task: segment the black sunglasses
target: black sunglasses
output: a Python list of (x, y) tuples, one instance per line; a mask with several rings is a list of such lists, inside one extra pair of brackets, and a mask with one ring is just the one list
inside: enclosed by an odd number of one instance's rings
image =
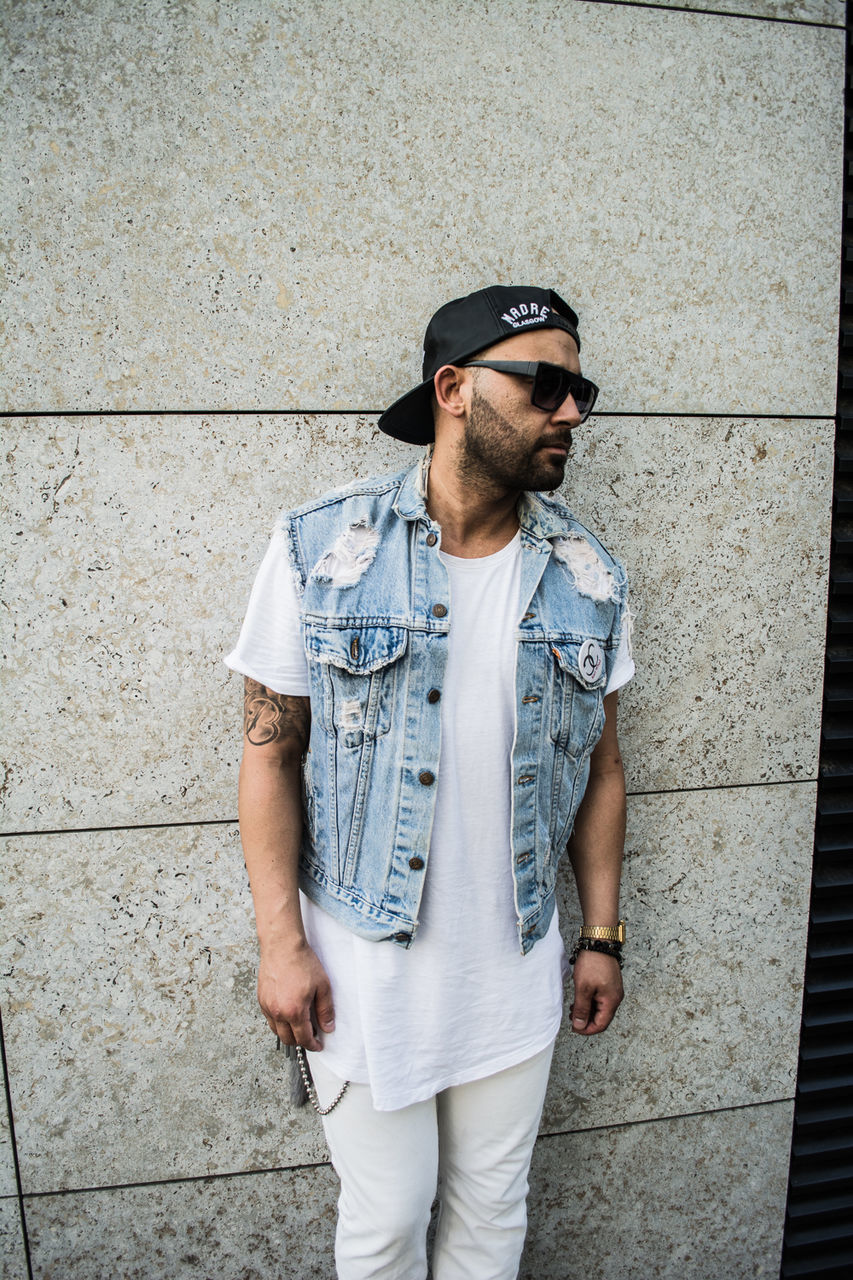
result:
[(582, 422), (586, 420), (593, 408), (599, 389), (593, 382), (560, 366), (545, 362), (475, 361), (466, 362), (462, 367), (480, 367), (533, 379), (530, 399), (534, 406), (550, 413), (560, 407), (570, 393), (574, 399)]

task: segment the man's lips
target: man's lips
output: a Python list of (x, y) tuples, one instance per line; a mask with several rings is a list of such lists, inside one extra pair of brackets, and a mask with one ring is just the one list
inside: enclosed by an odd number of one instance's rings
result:
[(571, 449), (571, 440), (566, 441), (556, 441), (544, 442), (539, 448), (559, 455), (563, 457), (567, 457)]

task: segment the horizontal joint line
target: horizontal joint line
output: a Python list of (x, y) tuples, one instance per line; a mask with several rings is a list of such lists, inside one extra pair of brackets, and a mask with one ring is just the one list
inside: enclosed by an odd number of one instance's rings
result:
[[(351, 409), (342, 408), (246, 409), (205, 409), (201, 408), (151, 409), (90, 409), (0, 410), (0, 419), (171, 417), (301, 417), (334, 416), (380, 417), (384, 410), (367, 408)], [(711, 410), (614, 410), (593, 412), (589, 421), (599, 418), (637, 417), (642, 418), (716, 419), (749, 421), (759, 419), (787, 421), (835, 421), (837, 415), (833, 413), (814, 414), (775, 412), (726, 412)]]
[[(191, 819), (167, 822), (134, 823), (130, 822), (87, 826), (79, 828), (73, 827), (0, 831), (0, 838), (20, 838), (67, 834), (91, 834), (114, 831), (149, 830), (191, 827), (237, 825), (239, 819), (235, 817), (220, 819)], [(791, 779), (768, 779), (752, 782), (736, 782), (677, 787), (628, 790), (627, 795), (633, 798), (660, 795), (676, 795), (740, 789), (757, 789), (766, 787), (812, 785), (820, 781), (815, 776)]]
[(794, 1101), (793, 1095), (765, 1100), (705, 1109), (683, 1113), (676, 1113), (586, 1127), (561, 1130), (539, 1134), (540, 1140), (546, 1140), (553, 1138), (622, 1129), (686, 1119), (705, 1117), (776, 1105)]
[(242, 1178), (280, 1173), (287, 1173), (331, 1166), (329, 1161), (315, 1161), (287, 1166), (278, 1166), (264, 1169), (244, 1170), (196, 1175), (189, 1175), (169, 1178), (59, 1189), (24, 1193), (24, 1200), (44, 1198), (49, 1196), (74, 1195), (141, 1189), (187, 1183), (211, 1182), (215, 1180)]
[(760, 14), (749, 14), (714, 8), (699, 8), (694, 5), (667, 5), (656, 3), (652, 0), (584, 0), (585, 3), (602, 4), (612, 6), (618, 4), (622, 7), (633, 7), (658, 10), (667, 13), (679, 12), (752, 21), (845, 31), (844, 24)]

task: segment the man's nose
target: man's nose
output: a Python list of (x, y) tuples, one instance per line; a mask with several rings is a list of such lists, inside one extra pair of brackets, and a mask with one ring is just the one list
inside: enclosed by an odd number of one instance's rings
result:
[(579, 426), (581, 422), (581, 414), (578, 409), (576, 402), (572, 394), (570, 392), (559, 407), (552, 414), (553, 421), (564, 423), (568, 425), (572, 428)]

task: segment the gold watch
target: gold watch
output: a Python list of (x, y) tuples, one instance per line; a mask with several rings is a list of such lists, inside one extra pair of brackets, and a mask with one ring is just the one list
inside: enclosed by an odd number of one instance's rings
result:
[(582, 939), (598, 939), (621, 943), (626, 940), (626, 922), (621, 918), (617, 926), (599, 926), (581, 925), (579, 936)]

